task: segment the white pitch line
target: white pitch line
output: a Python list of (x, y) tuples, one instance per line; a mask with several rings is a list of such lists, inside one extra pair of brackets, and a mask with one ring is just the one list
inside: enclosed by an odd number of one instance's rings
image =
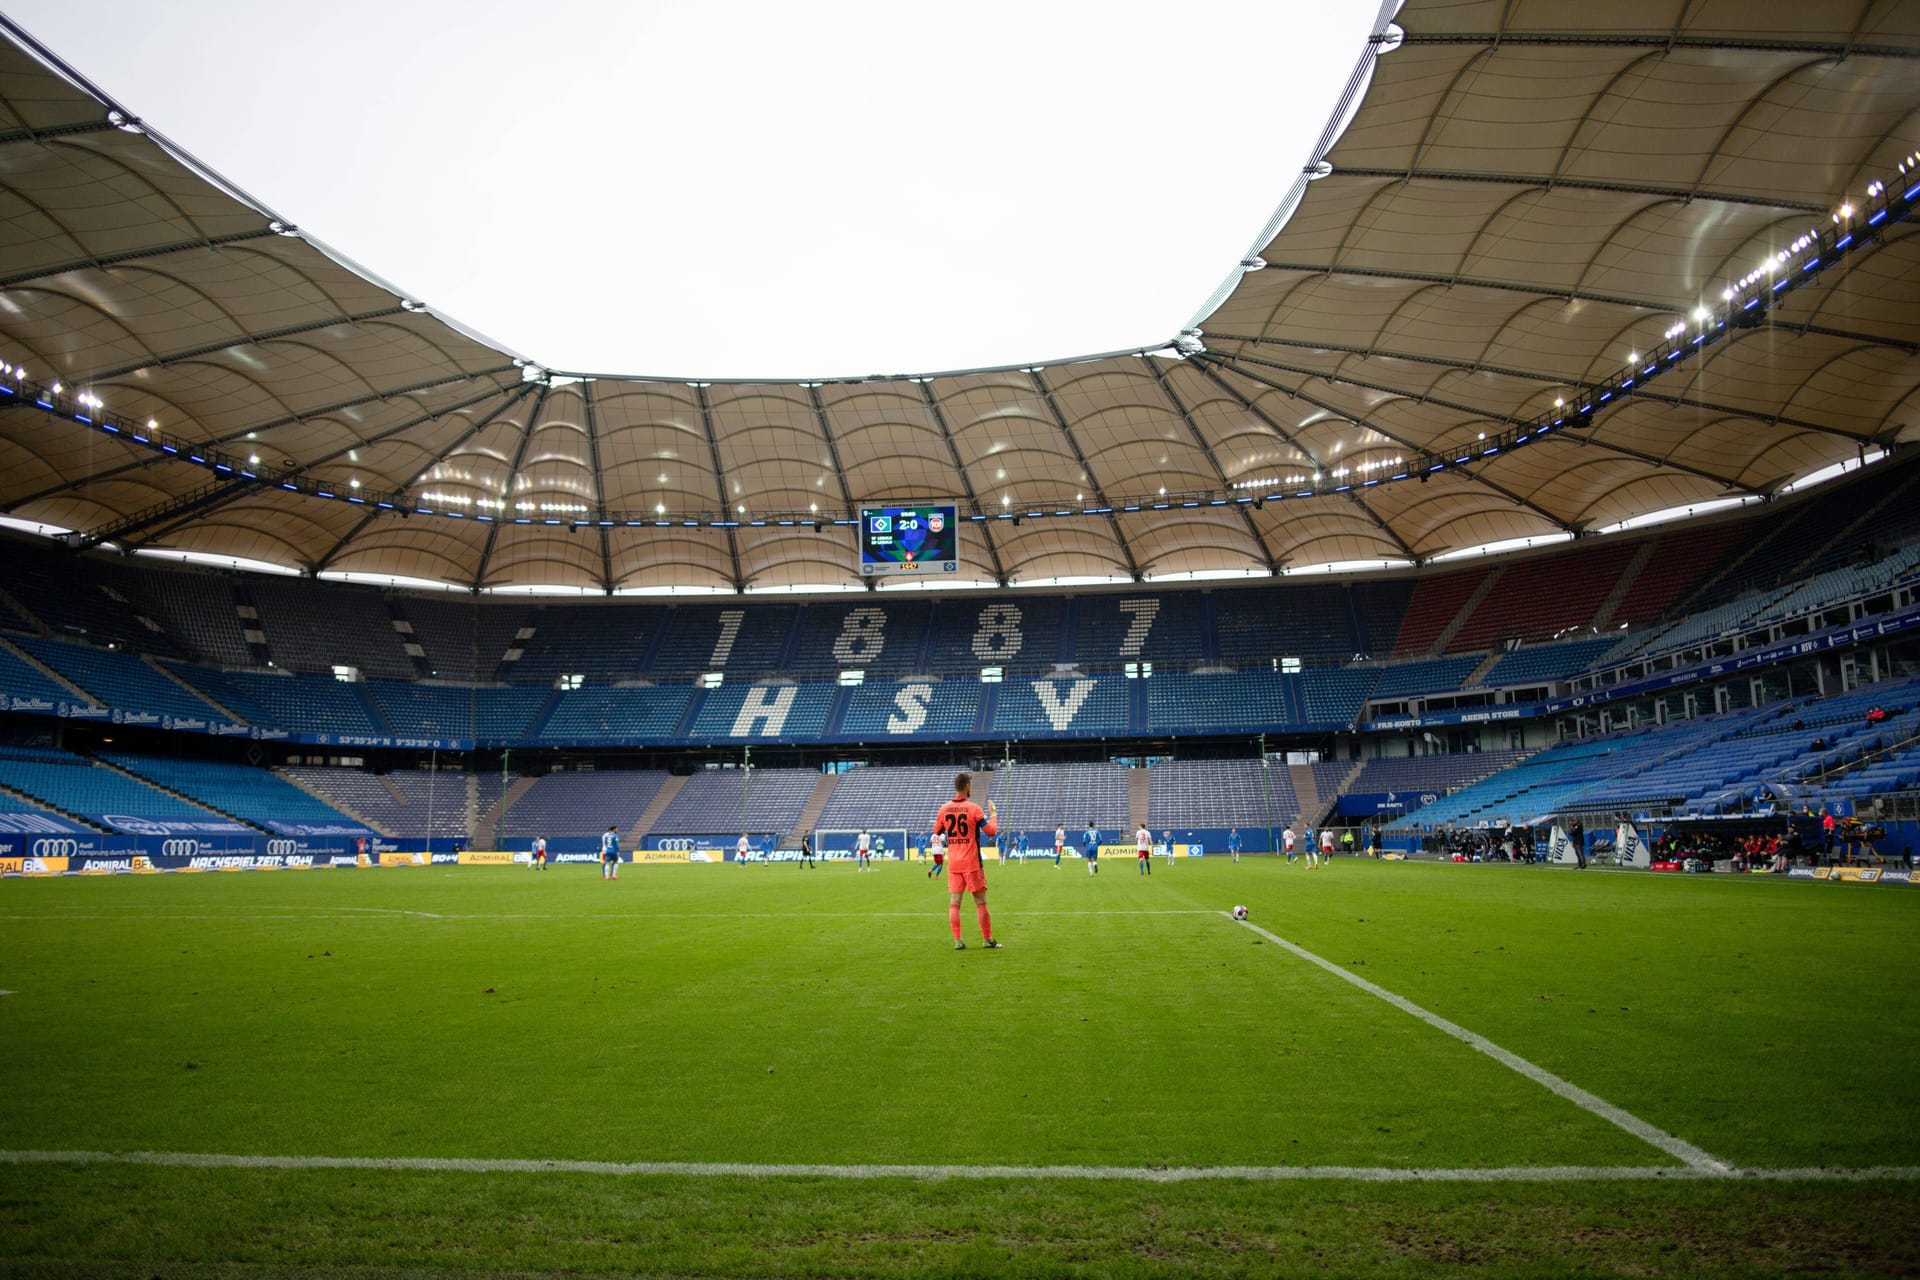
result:
[(1920, 1180), (1920, 1166), (1775, 1168), (1608, 1166), (1517, 1166), (1478, 1168), (1411, 1168), (1384, 1166), (1037, 1166), (906, 1164), (784, 1164), (716, 1162), (618, 1162), (554, 1159), (282, 1156), (168, 1152), (0, 1151), (0, 1165), (129, 1165), (190, 1168), (318, 1170), (333, 1169), (476, 1173), (563, 1173), (605, 1176), (666, 1176), (755, 1179), (797, 1177), (854, 1180), (897, 1178), (928, 1180), (1119, 1181), (1162, 1183), (1232, 1180), (1264, 1181), (1461, 1182), (1627, 1182), (1666, 1181), (1847, 1182)]
[(1242, 920), (1239, 924), (1284, 949), (1413, 1016), (1534, 1081), (1567, 1100), (1685, 1163), (1694, 1170), (1722, 1177), (1734, 1171), (1729, 1164), (1484, 1038), (1251, 922)]

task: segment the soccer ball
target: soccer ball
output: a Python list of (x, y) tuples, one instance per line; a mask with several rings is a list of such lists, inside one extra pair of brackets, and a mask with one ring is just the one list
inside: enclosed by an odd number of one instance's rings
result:
[(1243, 921), (1247, 919), (1248, 915), (1248, 909), (1243, 905), (1237, 905), (1232, 908), (1232, 917), (1237, 921)]

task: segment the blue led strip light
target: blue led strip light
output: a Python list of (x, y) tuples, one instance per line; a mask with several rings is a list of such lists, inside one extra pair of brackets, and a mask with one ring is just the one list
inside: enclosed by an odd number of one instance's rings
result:
[[(1537, 441), (1563, 428), (1592, 427), (1595, 414), (1624, 400), (1725, 338), (1729, 330), (1756, 327), (1785, 295), (1803, 287), (1839, 263), (1882, 242), (1887, 226), (1910, 219), (1920, 188), (1909, 165), (1894, 181), (1873, 182), (1861, 207), (1843, 206), (1826, 229), (1814, 227), (1723, 294), (1723, 303), (1693, 325), (1675, 324), (1662, 341), (1613, 377), (1583, 388), (1567, 402), (1477, 442), (1470, 450), (1406, 457), (1390, 475), (1364, 479), (1360, 487), (1411, 480), (1479, 462)], [(422, 507), (402, 494), (359, 488), (307, 475), (302, 468), (272, 468), (107, 412), (91, 392), (26, 378), (14, 367), (0, 362), (0, 408), (33, 409), (115, 437), (132, 446), (214, 472), (230, 481), (405, 514), (491, 523), (534, 524), (583, 528), (627, 527), (736, 529), (744, 525), (818, 528), (855, 526), (858, 519), (794, 511), (754, 512), (745, 522), (732, 513), (631, 513), (609, 510), (559, 520), (547, 515), (477, 515)], [(1223, 494), (1216, 490), (1168, 492), (1112, 505), (962, 511), (969, 522), (1090, 517), (1154, 510), (1276, 502), (1346, 493), (1356, 486), (1353, 481), (1333, 476), (1330, 487), (1273, 484), (1263, 493), (1255, 487)], [(1223, 357), (1202, 351), (1189, 358), (1222, 362)]]

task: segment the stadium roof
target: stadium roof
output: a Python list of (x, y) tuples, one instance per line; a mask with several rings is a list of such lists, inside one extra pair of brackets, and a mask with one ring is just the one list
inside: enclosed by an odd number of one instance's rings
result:
[(1258, 244), (1190, 328), (1133, 351), (1018, 368), (819, 381), (713, 381), (574, 373), (539, 367), (420, 305), (194, 161), (16, 29), (0, 53), (0, 356), (19, 407), (0, 407), (0, 510), (128, 548), (172, 547), (327, 571), (393, 575), (494, 588), (774, 590), (859, 583), (849, 522), (862, 502), (954, 497), (964, 510), (961, 583), (1155, 577), (1434, 557), (1465, 546), (1599, 528), (1656, 510), (1756, 494), (1920, 433), (1920, 274), (1903, 165), (1920, 146), (1920, 2), (1782, 0), (1417, 0), (1381, 21), (1326, 134)]

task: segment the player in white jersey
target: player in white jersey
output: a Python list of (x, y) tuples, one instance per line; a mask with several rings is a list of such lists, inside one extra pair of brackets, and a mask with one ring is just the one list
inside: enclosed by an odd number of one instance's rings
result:
[(1066, 841), (1066, 835), (1063, 824), (1056, 827), (1054, 842), (1054, 868), (1059, 868)]
[(1295, 860), (1296, 852), (1296, 833), (1293, 826), (1289, 825), (1284, 829), (1282, 837), (1286, 862), (1291, 863)]
[(1136, 848), (1137, 864), (1141, 874), (1151, 876), (1151, 857), (1152, 835), (1149, 829), (1143, 824), (1136, 830)]
[(752, 847), (747, 833), (743, 832), (736, 843), (736, 861), (742, 865), (746, 863)]
[(533, 858), (532, 864), (535, 869), (544, 871), (547, 867), (547, 842), (544, 836), (534, 838), (532, 854)]
[(859, 833), (856, 844), (856, 870), (871, 870), (871, 840), (869, 832), (863, 828)]

